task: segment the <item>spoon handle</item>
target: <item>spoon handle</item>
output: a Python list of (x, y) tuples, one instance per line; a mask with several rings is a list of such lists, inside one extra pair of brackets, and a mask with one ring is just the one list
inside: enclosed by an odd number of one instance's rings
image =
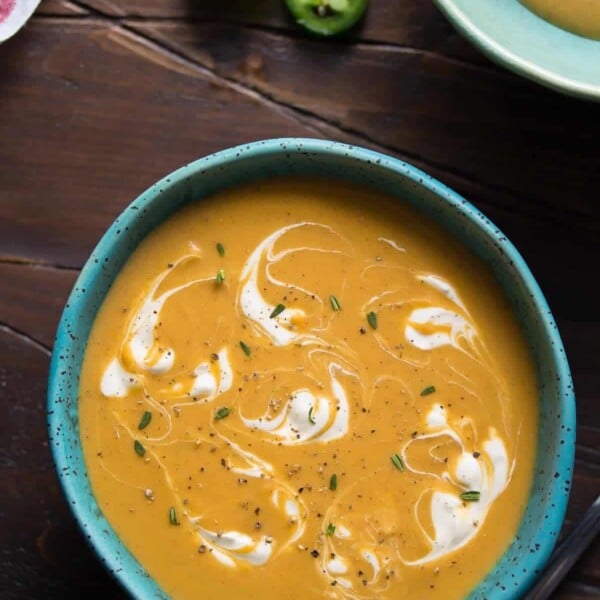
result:
[(526, 596), (526, 600), (547, 600), (569, 570), (592, 541), (600, 530), (600, 495), (587, 511), (581, 520), (573, 529), (552, 555), (549, 563), (538, 581)]

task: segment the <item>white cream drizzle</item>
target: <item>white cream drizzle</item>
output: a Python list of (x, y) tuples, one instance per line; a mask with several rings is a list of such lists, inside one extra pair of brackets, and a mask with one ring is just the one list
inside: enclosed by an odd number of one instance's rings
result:
[(289, 524), (294, 526), (293, 532), (284, 543), (284, 546), (288, 546), (296, 541), (303, 535), (306, 525), (306, 508), (300, 499), (296, 497), (296, 492), (290, 487), (283, 487), (274, 490), (271, 496), (271, 503), (281, 512), (287, 516)]
[[(396, 562), (408, 568), (419, 566), (436, 561), (461, 548), (474, 538), (483, 524), (493, 502), (504, 490), (510, 481), (511, 473), (505, 445), (493, 427), (489, 429), (488, 436), (481, 445), (481, 454), (478, 459), (465, 449), (461, 422), (454, 426), (449, 425), (444, 407), (434, 403), (425, 418), (426, 432), (408, 441), (401, 451), (406, 469), (416, 474), (428, 476), (449, 482), (456, 489), (453, 493), (438, 491), (434, 487), (422, 493), (413, 511), (413, 518), (430, 546), (429, 552), (417, 559), (409, 560), (403, 557), (389, 545), (383, 545), (362, 527), (354, 531), (339, 523), (333, 536), (326, 538), (326, 544), (320, 566), (325, 576), (341, 585), (345, 597), (354, 599), (363, 598), (362, 587), (355, 588), (352, 579), (343, 576), (349, 571), (344, 570), (348, 562), (355, 558), (356, 551), (371, 569), (362, 568), (363, 577), (368, 583), (370, 590), (366, 597), (371, 597), (373, 593), (381, 594), (390, 583), (385, 576)], [(441, 438), (448, 436), (460, 446), (461, 452), (454, 466), (448, 465), (442, 474), (438, 475), (414, 468), (406, 454), (409, 446), (419, 440)], [(430, 503), (430, 511), (434, 533), (432, 538), (421, 522), (419, 516), (419, 505), (427, 498)], [(461, 499), (460, 494), (467, 491), (480, 491), (479, 502), (468, 502)], [(340, 517), (329, 510), (324, 519), (325, 524)], [(353, 540), (353, 545), (348, 546), (345, 540)], [(329, 560), (329, 555), (334, 555), (336, 560)]]
[[(345, 361), (320, 337), (324, 331), (303, 332), (296, 324), (307, 316), (304, 310), (287, 306), (281, 314), (271, 318), (275, 305), (267, 301), (260, 292), (259, 276), (264, 276), (270, 285), (313, 295), (311, 291), (279, 280), (271, 275), (270, 267), (292, 253), (304, 251), (345, 254), (341, 251), (307, 247), (288, 248), (275, 253), (274, 246), (287, 232), (304, 227), (317, 227), (337, 235), (331, 227), (311, 222), (303, 222), (278, 229), (259, 243), (246, 260), (239, 279), (236, 303), (240, 315), (248, 320), (258, 335), (265, 336), (276, 346), (294, 344), (321, 346), (316, 351), (333, 355), (327, 360), (328, 388), (317, 393), (307, 387), (294, 390), (275, 418), (268, 412), (257, 418), (239, 417), (246, 427), (264, 432), (270, 442), (284, 446), (330, 442), (347, 436), (351, 427), (348, 396), (339, 374), (354, 377), (365, 387), (356, 364), (347, 369), (339, 363)], [(460, 428), (449, 425), (443, 406), (435, 404), (426, 416), (426, 431), (407, 442), (401, 451), (407, 469), (413, 473), (440, 479), (456, 488), (456, 494), (437, 490), (422, 495), (414, 509), (414, 518), (431, 547), (428, 553), (415, 560), (405, 560), (398, 554), (397, 559), (407, 567), (419, 566), (436, 560), (462, 547), (475, 537), (493, 502), (507, 487), (511, 474), (505, 445), (495, 430), (490, 428), (487, 439), (480, 445), (482, 454), (479, 460), (466, 451)], [(284, 549), (304, 534), (308, 511), (293, 489), (279, 478), (272, 465), (228, 439), (221, 433), (216, 433), (237, 456), (230, 466), (231, 471), (242, 476), (276, 482), (278, 487), (271, 494), (271, 504), (294, 525), (285, 540), (275, 540), (267, 535), (254, 536), (233, 529), (216, 532), (202, 525), (202, 516), (187, 516), (202, 543), (221, 564), (233, 568), (240, 562), (260, 567), (273, 557), (275, 548)], [(143, 387), (145, 374), (162, 375), (175, 365), (175, 351), (169, 347), (157, 348), (156, 332), (161, 310), (169, 298), (192, 285), (214, 281), (214, 277), (200, 278), (172, 288), (155, 298), (156, 291), (172, 269), (157, 277), (132, 320), (120, 354), (108, 364), (99, 386), (105, 397), (126, 397), (134, 388)], [(403, 333), (407, 342), (426, 353), (448, 345), (467, 353), (477, 335), (477, 330), (456, 289), (440, 275), (420, 273), (417, 278), (454, 305), (453, 310), (421, 299), (408, 316)], [(354, 592), (349, 570), (354, 556), (345, 557), (335, 546), (337, 542), (360, 541), (358, 553), (367, 566), (369, 584), (377, 582), (380, 591), (388, 586), (383, 577), (394, 558), (383, 554), (375, 540), (364, 539), (363, 533), (338, 523), (334, 534), (325, 544), (335, 550), (334, 557), (324, 552), (318, 570), (338, 583), (348, 598), (361, 598), (360, 591)], [(203, 361), (192, 371), (193, 382), (189, 391), (175, 389), (170, 391), (209, 402), (228, 392), (235, 381), (227, 347), (218, 351), (218, 361)], [(448, 436), (462, 448), (459, 459), (440, 476), (412, 467), (406, 453), (410, 445), (418, 440)], [(400, 306), (394, 291), (386, 291), (370, 298), (361, 309), (365, 315), (370, 306)], [(430, 512), (434, 533), (432, 538), (419, 521), (419, 502), (430, 501)], [(462, 502), (460, 491), (476, 490), (480, 492), (480, 502)], [(126, 350), (136, 366), (136, 373), (128, 372), (121, 357)], [(401, 254), (408, 252), (393, 240), (377, 238)], [(378, 333), (374, 332), (378, 345), (394, 358), (400, 360), (399, 356), (385, 347)], [(188, 255), (175, 262), (176, 266), (197, 255)], [(352, 353), (340, 339), (335, 345)], [(158, 438), (147, 438), (150, 442), (164, 439), (168, 433)], [(317, 301), (323, 306), (323, 300), (316, 295)], [(187, 401), (174, 406), (192, 404)]]
[(259, 478), (272, 478), (274, 475), (274, 469), (272, 465), (249, 451), (242, 449), (240, 445), (234, 442), (219, 432), (215, 432), (217, 436), (246, 463), (242, 466), (235, 464), (231, 464), (231, 470), (236, 473), (250, 477)]
[[(168, 299), (175, 294), (193, 285), (205, 282), (214, 282), (214, 277), (200, 278), (173, 288), (161, 294), (158, 298), (154, 298), (154, 294), (162, 282), (168, 276), (169, 270), (156, 279), (141, 308), (131, 323), (126, 342), (130, 349), (132, 357), (139, 369), (149, 371), (154, 374), (162, 374), (170, 370), (174, 364), (175, 356), (174, 350), (170, 348), (164, 348), (161, 353), (156, 347), (156, 339), (155, 332), (163, 306)], [(174, 268), (191, 257), (186, 256), (175, 263)]]
[[(478, 459), (465, 450), (465, 445), (459, 429), (448, 425), (444, 410), (440, 405), (434, 405), (427, 416), (426, 421), (431, 433), (419, 435), (405, 445), (402, 452), (406, 468), (416, 473), (424, 473), (413, 468), (406, 456), (406, 450), (415, 440), (447, 436), (458, 442), (462, 450), (454, 472), (446, 471), (440, 476), (460, 488), (456, 494), (434, 491), (431, 497), (431, 516), (435, 533), (434, 538), (429, 538), (432, 546), (429, 553), (417, 560), (403, 562), (408, 565), (421, 565), (437, 559), (462, 547), (473, 538), (484, 521), (492, 503), (508, 485), (510, 478), (506, 448), (494, 428), (490, 428), (488, 439), (482, 443), (482, 456)], [(478, 502), (463, 502), (459, 495), (464, 491), (477, 491), (481, 494)], [(416, 521), (419, 522), (417, 504), (414, 511)]]
[(224, 348), (219, 351), (217, 364), (219, 372), (216, 375), (210, 362), (203, 362), (195, 369), (193, 373), (195, 377), (190, 393), (191, 396), (196, 398), (203, 397), (206, 401), (210, 401), (229, 390), (233, 383), (233, 372), (229, 361), (228, 348)]
[(336, 370), (353, 375), (338, 364), (331, 362), (328, 369), (330, 377), (331, 394), (314, 395), (309, 389), (301, 389), (293, 392), (278, 416), (270, 420), (267, 413), (257, 419), (241, 418), (246, 426), (269, 433), (273, 437), (272, 442), (286, 445), (304, 444), (310, 442), (326, 442), (342, 438), (347, 434), (349, 425), (349, 408), (345, 390), (335, 375)]
[(454, 287), (445, 279), (438, 275), (430, 274), (418, 275), (418, 279), (441, 293), (455, 304), (464, 310), (468, 314), (467, 310)]
[(157, 347), (155, 331), (160, 318), (160, 313), (166, 301), (175, 294), (193, 285), (205, 282), (214, 281), (213, 277), (199, 278), (167, 290), (157, 298), (154, 298), (156, 291), (168, 275), (178, 266), (192, 258), (197, 258), (196, 254), (184, 256), (175, 262), (172, 268), (166, 270), (154, 280), (140, 307), (131, 321), (126, 338), (122, 345), (120, 355), (109, 363), (102, 379), (101, 388), (103, 395), (119, 397), (126, 396), (129, 390), (136, 386), (128, 385), (129, 380), (137, 378), (127, 370), (123, 363), (122, 355), (127, 349), (136, 367), (142, 373), (138, 373), (139, 378), (143, 381), (143, 372), (148, 372), (155, 375), (163, 374), (172, 368), (175, 360), (175, 353), (173, 349), (168, 347), (161, 350)]
[[(255, 538), (238, 531), (215, 532), (198, 526), (198, 532), (201, 542), (207, 547), (209, 552), (222, 564), (228, 567), (236, 567), (236, 561), (242, 560), (256, 567), (266, 563), (272, 555), (274, 543), (272, 539), (265, 535)], [(193, 524), (197, 523), (197, 518), (189, 519)]]
[[(358, 599), (363, 598), (363, 592), (367, 591), (366, 596), (371, 597), (375, 594), (380, 594), (389, 587), (389, 578), (384, 577), (392, 560), (390, 549), (383, 551), (378, 543), (362, 529), (355, 535), (343, 525), (338, 525), (332, 537), (327, 537), (319, 568), (324, 575), (342, 588), (342, 595), (347, 598)], [(361, 586), (356, 590), (350, 577), (352, 574), (348, 564), (352, 564), (358, 556), (362, 559), (360, 574)], [(353, 540), (359, 543), (353, 547), (336, 545), (336, 540)], [(348, 558), (342, 555), (346, 549), (349, 553)]]
[(397, 251), (402, 253), (406, 253), (406, 249), (397, 244), (394, 240), (389, 239), (381, 237), (379, 237), (378, 240), (379, 241), (387, 244), (393, 248)]
[[(459, 350), (463, 349), (460, 343), (463, 338), (469, 343), (475, 335), (475, 329), (466, 319), (457, 313), (440, 307), (424, 307), (413, 310), (407, 320), (405, 331), (405, 339), (412, 345), (422, 350), (430, 351), (449, 344)], [(433, 333), (423, 333), (423, 326), (430, 326), (436, 329)]]
[[(448, 345), (474, 358), (479, 356), (481, 349), (481, 343), (477, 346), (478, 338), (477, 330), (456, 289), (444, 278), (439, 275), (421, 273), (414, 275), (417, 279), (442, 295), (445, 300), (449, 300), (454, 306), (450, 308), (432, 303), (427, 295), (421, 298), (408, 298), (398, 290), (388, 290), (373, 296), (360, 308), (365, 315), (372, 310), (379, 312), (386, 308), (402, 308), (406, 306), (414, 305), (405, 321), (403, 335), (404, 339), (412, 346), (426, 352)], [(417, 366), (420, 364), (403, 357), (402, 353), (397, 351), (392, 343), (387, 342), (379, 332), (375, 332), (377, 343), (384, 352), (396, 360)], [(398, 268), (393, 266), (387, 268)]]
[[(313, 336), (307, 336), (294, 330), (294, 319), (306, 317), (304, 310), (288, 307), (283, 313), (273, 318), (269, 317), (276, 306), (267, 302), (259, 291), (258, 280), (261, 263), (266, 260), (266, 265), (264, 271), (267, 279), (271, 285), (288, 288), (289, 285), (273, 277), (270, 272), (270, 266), (292, 253), (306, 251), (336, 254), (343, 254), (341, 251), (310, 247), (302, 247), (283, 250), (278, 253), (274, 253), (273, 248), (276, 242), (286, 233), (299, 228), (308, 227), (314, 227), (321, 228), (335, 235), (334, 229), (321, 224), (310, 222), (303, 222), (281, 228), (263, 240), (254, 250), (243, 267), (240, 279), (240, 290), (238, 294), (238, 305), (243, 315), (255, 324), (258, 331), (267, 335), (275, 345), (283, 346), (302, 339), (313, 339)], [(293, 286), (295, 290), (310, 295), (315, 295), (310, 291), (298, 286)], [(322, 300), (318, 299), (322, 305)]]
[(361, 555), (372, 568), (372, 575), (371, 580), (377, 579), (381, 569), (380, 562), (376, 554), (368, 550), (362, 550)]
[(284, 483), (273, 478), (273, 467), (252, 453), (241, 449), (238, 445), (221, 435), (220, 437), (227, 442), (227, 446), (244, 461), (248, 463), (249, 468), (231, 466), (231, 471), (245, 476), (274, 482), (278, 487), (271, 493), (271, 503), (291, 526), (285, 540), (277, 540), (267, 534), (256, 537), (240, 531), (230, 530), (215, 532), (202, 526), (203, 516), (188, 517), (198, 534), (199, 540), (220, 563), (234, 569), (237, 565), (236, 561), (242, 561), (257, 566), (264, 564), (272, 557), (276, 548), (280, 551), (289, 546), (301, 537), (305, 529), (306, 508), (300, 499), (296, 497), (294, 490)]
[(102, 394), (107, 397), (123, 397), (127, 395), (130, 390), (139, 386), (139, 381), (135, 375), (126, 371), (117, 358), (110, 362), (103, 375), (100, 387)]

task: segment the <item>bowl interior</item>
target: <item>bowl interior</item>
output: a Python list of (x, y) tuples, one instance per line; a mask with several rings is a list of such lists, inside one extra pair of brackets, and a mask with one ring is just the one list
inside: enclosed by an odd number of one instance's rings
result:
[(574, 399), (569, 370), (555, 322), (541, 292), (521, 257), (504, 235), (482, 214), (465, 200), (429, 176), (405, 163), (371, 151), (336, 143), (305, 139), (265, 140), (227, 150), (199, 160), (178, 170), (151, 187), (126, 208), (102, 238), (81, 272), (62, 315), (50, 369), (48, 396), (49, 433), (56, 467), (65, 493), (75, 515), (91, 543), (107, 566), (133, 595), (140, 598), (163, 597), (163, 593), (116, 536), (97, 505), (88, 480), (80, 443), (77, 412), (79, 373), (88, 337), (97, 312), (111, 284), (132, 251), (150, 231), (185, 203), (200, 198), (220, 189), (255, 179), (287, 174), (323, 175), (357, 182), (398, 196), (443, 225), (491, 266), (512, 304), (527, 338), (536, 366), (539, 383), (541, 408), (539, 433), (537, 462), (529, 503), (516, 538), (494, 569), (472, 593), (473, 598), (510, 598), (520, 596), (530, 586), (551, 552), (562, 524), (568, 498), (573, 462), (575, 427)]
[(557, 90), (589, 99), (600, 100), (600, 41), (587, 39), (564, 30), (542, 19), (526, 8), (517, 0), (435, 0), (437, 4), (459, 31), (493, 60), (521, 75)]

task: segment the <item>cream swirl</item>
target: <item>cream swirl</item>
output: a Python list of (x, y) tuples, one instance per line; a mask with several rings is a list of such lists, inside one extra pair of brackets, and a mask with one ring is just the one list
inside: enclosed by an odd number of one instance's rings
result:
[[(431, 518), (435, 532), (433, 538), (425, 534), (431, 544), (431, 550), (424, 556), (416, 560), (404, 561), (406, 565), (420, 565), (434, 560), (458, 549), (470, 541), (477, 533), (479, 527), (483, 524), (492, 503), (506, 487), (510, 480), (509, 462), (505, 446), (494, 428), (490, 428), (487, 439), (482, 444), (483, 452), (477, 458), (465, 448), (466, 444), (459, 426), (452, 427), (448, 424), (443, 407), (434, 405), (427, 416), (427, 426), (431, 432), (417, 436), (404, 446), (402, 453), (407, 468), (415, 473), (424, 474), (423, 471), (413, 468), (406, 456), (407, 448), (417, 440), (441, 438), (445, 436), (455, 441), (461, 447), (461, 452), (453, 468), (449, 467), (439, 477), (449, 482), (462, 492), (476, 491), (478, 500), (476, 502), (464, 501), (459, 493), (433, 492), (430, 502)], [(415, 508), (415, 518), (419, 523), (418, 504)]]
[[(492, 427), (481, 444), (482, 452), (476, 456), (467, 450), (466, 434), (462, 431), (464, 418), (449, 425), (443, 406), (433, 405), (426, 417), (426, 431), (407, 442), (400, 452), (405, 469), (417, 475), (440, 481), (441, 492), (434, 483), (418, 497), (412, 513), (422, 537), (420, 544), (429, 548), (423, 555), (412, 558), (403, 557), (399, 544), (405, 534), (405, 515), (395, 504), (395, 499), (400, 498), (395, 487), (402, 486), (405, 473), (383, 484), (384, 472), (374, 474), (352, 486), (336, 500), (325, 516), (323, 523), (336, 523), (337, 527), (331, 536), (325, 538), (324, 551), (319, 563), (320, 570), (328, 578), (340, 585), (340, 592), (344, 597), (355, 599), (383, 594), (390, 584), (390, 580), (401, 572), (402, 568), (414, 568), (436, 561), (459, 549), (474, 538), (484, 523), (492, 503), (505, 489), (511, 479), (511, 469), (505, 445)], [(448, 438), (459, 447), (458, 457), (444, 464), (444, 470), (439, 475), (435, 469), (418, 468), (411, 463), (410, 446), (427, 441), (438, 446)], [(360, 509), (356, 504), (356, 498), (362, 498), (361, 490), (370, 488), (381, 489), (381, 506), (363, 506), (364, 513), (350, 525), (344, 508), (352, 498), (355, 511)], [(424, 502), (429, 502), (429, 512), (433, 535), (423, 522), (421, 510)], [(465, 492), (475, 492), (479, 501), (469, 502), (460, 497)], [(350, 570), (350, 565), (357, 569), (357, 560), (360, 564), (360, 579)], [(440, 460), (430, 451), (430, 459), (434, 464)]]
[[(257, 244), (245, 261), (236, 286), (235, 308), (239, 317), (253, 334), (256, 345), (273, 346), (282, 351), (296, 350), (314, 368), (305, 385), (293, 385), (278, 415), (268, 411), (249, 419), (240, 408), (224, 429), (234, 434), (229, 437), (210, 424), (211, 436), (218, 437), (232, 454), (226, 471), (254, 480), (258, 488), (268, 481), (274, 488), (269, 503), (279, 517), (292, 525), (281, 539), (245, 530), (230, 522), (218, 532), (203, 514), (185, 515), (199, 540), (221, 564), (233, 568), (242, 563), (262, 566), (305, 534), (308, 511), (282, 474), (260, 456), (233, 441), (238, 433), (261, 432), (263, 441), (282, 446), (321, 444), (343, 439), (352, 432), (351, 402), (367, 411), (367, 391), (388, 376), (371, 377), (349, 345), (329, 327), (306, 328), (307, 309), (288, 307), (278, 313), (261, 291), (264, 287), (290, 289), (311, 296), (323, 311), (324, 302), (316, 292), (274, 277), (270, 268), (295, 253), (316, 252), (347, 256), (343, 250), (308, 246), (289, 247), (275, 251), (287, 233), (309, 227), (342, 239), (331, 227), (308, 221), (279, 228)], [(412, 516), (428, 550), (419, 556), (406, 558), (392, 542), (380, 543), (373, 522), (382, 523), (390, 539), (399, 527), (397, 514), (384, 508), (367, 505), (360, 526), (346, 522), (342, 511), (345, 498), (341, 493), (326, 512), (324, 523), (336, 521), (335, 533), (324, 540), (318, 573), (340, 585), (340, 593), (351, 599), (363, 597), (352, 570), (357, 560), (362, 564), (362, 586), (369, 586), (368, 595), (384, 592), (390, 584), (390, 572), (431, 563), (472, 541), (492, 504), (510, 482), (511, 465), (505, 445), (495, 428), (488, 428), (479, 460), (468, 449), (460, 423), (449, 423), (443, 406), (435, 404), (425, 417), (425, 432), (414, 436), (399, 450), (407, 470), (432, 482), (416, 503)], [(397, 317), (388, 339), (377, 328), (372, 333), (379, 347), (400, 363), (410, 362), (403, 358), (398, 339), (427, 354), (448, 345), (479, 362), (478, 329), (455, 288), (439, 274), (409, 273), (428, 289), (421, 296), (407, 298), (403, 289), (369, 288), (370, 299), (349, 316), (359, 322), (369, 310), (392, 311)], [(167, 300), (191, 286), (214, 281), (214, 277), (199, 277), (160, 292), (171, 269), (156, 277), (132, 318), (119, 353), (106, 367), (100, 385), (103, 396), (121, 398), (140, 388), (144, 390), (147, 379), (166, 374), (175, 366), (175, 349), (158, 343), (157, 326)], [(185, 384), (178, 381), (158, 390), (158, 398), (145, 397), (165, 417), (166, 431), (159, 437), (146, 437), (147, 442), (165, 445), (182, 441), (171, 439), (171, 414), (160, 404), (170, 400), (181, 401), (168, 407), (179, 410), (200, 400), (200, 405), (223, 397), (230, 401), (235, 379), (241, 393), (244, 374), (227, 342), (210, 361), (205, 355), (195, 357)], [(452, 440), (460, 449), (459, 456), (441, 473), (412, 464), (411, 445), (444, 438)], [(367, 263), (359, 264), (365, 279), (380, 269), (391, 268), (409, 272), (402, 264)], [(379, 237), (379, 241), (392, 248), (395, 261), (402, 263), (409, 252), (394, 240)], [(388, 473), (382, 470), (360, 481), (348, 491), (354, 493), (356, 486), (373, 486)], [(464, 502), (460, 493), (477, 489), (479, 502)], [(430, 528), (423, 524), (419, 511), (429, 502)], [(171, 493), (182, 505), (176, 485), (169, 483)], [(352, 394), (347, 380), (356, 380), (359, 390)], [(173, 268), (198, 255), (179, 258)]]
[(267, 280), (271, 285), (286, 288), (292, 288), (309, 296), (314, 296), (313, 292), (298, 286), (293, 286), (272, 276), (270, 267), (290, 255), (301, 252), (309, 252), (339, 254), (344, 254), (339, 250), (327, 250), (322, 248), (305, 246), (285, 249), (279, 252), (274, 251), (275, 244), (287, 233), (302, 228), (310, 227), (317, 228), (336, 235), (331, 227), (317, 223), (309, 222), (302, 222), (279, 229), (260, 242), (250, 255), (242, 270), (238, 298), (238, 302), (242, 315), (250, 321), (258, 332), (267, 335), (273, 343), (280, 346), (287, 345), (293, 342), (311, 340), (314, 336), (303, 334), (298, 331), (295, 321), (306, 316), (305, 312), (301, 309), (287, 308), (284, 313), (271, 318), (275, 305), (267, 302), (259, 290), (258, 279), (262, 264), (264, 261), (264, 274)]
[(345, 390), (335, 375), (336, 371), (340, 371), (352, 376), (353, 374), (347, 371), (341, 365), (331, 362), (328, 369), (330, 377), (331, 395), (315, 394), (306, 388), (294, 391), (280, 413), (276, 418), (271, 419), (268, 413), (256, 419), (241, 418), (247, 427), (265, 432), (272, 436), (273, 443), (281, 443), (285, 445), (305, 444), (311, 442), (326, 442), (342, 438), (348, 433), (349, 421), (349, 407)]

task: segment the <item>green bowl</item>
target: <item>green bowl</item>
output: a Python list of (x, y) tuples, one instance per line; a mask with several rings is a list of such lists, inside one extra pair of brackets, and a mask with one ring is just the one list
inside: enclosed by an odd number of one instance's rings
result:
[[(100, 510), (88, 479), (79, 434), (78, 401), (79, 376), (88, 337), (99, 308), (118, 273), (142, 239), (183, 205), (228, 187), (253, 180), (289, 174), (326, 176), (356, 183), (389, 193), (433, 219), (488, 263), (506, 294), (522, 327), (536, 367), (541, 407), (538, 438), (530, 442), (537, 445), (537, 461), (530, 496), (517, 535), (498, 563), (471, 594), (472, 599), (503, 600), (521, 597), (535, 580), (552, 551), (564, 519), (572, 475), (575, 441), (575, 403), (569, 368), (557, 327), (542, 293), (518, 251), (489, 219), (455, 192), (409, 164), (363, 148), (319, 140), (294, 138), (259, 141), (219, 152), (186, 165), (157, 182), (125, 208), (99, 242), (79, 275), (59, 323), (49, 374), (48, 399), (48, 428), (56, 469), (69, 505), (90, 543), (115, 577), (137, 599), (165, 598), (164, 593), (120, 540)], [(199, 572), (199, 598), (202, 578)]]
[(563, 93), (600, 102), (600, 41), (588, 39), (566, 31), (540, 18), (516, 0), (434, 0), (455, 28), (491, 59), (520, 75)]

